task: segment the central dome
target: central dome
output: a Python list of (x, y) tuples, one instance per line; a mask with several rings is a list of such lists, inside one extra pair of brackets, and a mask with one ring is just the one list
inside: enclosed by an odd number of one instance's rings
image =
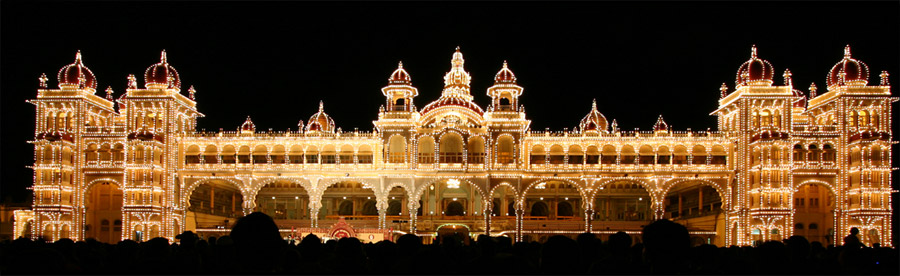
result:
[(306, 132), (313, 131), (330, 132), (334, 132), (335, 126), (334, 120), (328, 115), (324, 111), (324, 106), (321, 100), (319, 106), (319, 111), (311, 116), (306, 127)]

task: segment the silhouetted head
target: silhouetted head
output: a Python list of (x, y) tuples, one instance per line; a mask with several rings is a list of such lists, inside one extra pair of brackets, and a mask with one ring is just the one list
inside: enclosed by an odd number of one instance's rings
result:
[(810, 248), (810, 244), (808, 240), (804, 237), (795, 235), (785, 240), (785, 244), (792, 255), (797, 256), (806, 256), (809, 252)]
[(554, 273), (569, 274), (574, 273), (577, 266), (573, 265), (572, 262), (578, 260), (579, 253), (577, 249), (578, 247), (577, 243), (573, 240), (567, 237), (559, 235), (555, 235), (550, 237), (544, 245), (541, 251), (541, 267), (545, 273)]
[(632, 238), (626, 232), (620, 231), (609, 237), (608, 244), (612, 250), (617, 252), (622, 251), (627, 251), (627, 249), (631, 247), (632, 243)]
[(857, 227), (853, 227), (850, 229), (850, 233), (853, 235), (857, 235), (859, 233), (859, 229)]
[(686, 264), (684, 262), (690, 246), (690, 236), (687, 230), (683, 225), (664, 219), (660, 219), (644, 227), (642, 234), (642, 240), (646, 255), (650, 262), (653, 270), (652, 273), (673, 273), (680, 272), (684, 269)]
[(419, 248), (422, 244), (421, 238), (413, 234), (404, 234), (397, 239), (397, 243), (399, 250), (401, 254), (412, 255), (418, 252)]
[(284, 242), (280, 235), (279, 230), (273, 219), (267, 215), (261, 212), (254, 212), (239, 219), (234, 226), (230, 234), (232, 240), (238, 248), (253, 245), (258, 245), (264, 247), (268, 247), (280, 245)]
[(482, 234), (478, 235), (477, 244), (481, 249), (482, 255), (487, 256), (491, 256), (495, 255), (497, 250), (497, 246), (495, 240), (488, 235)]

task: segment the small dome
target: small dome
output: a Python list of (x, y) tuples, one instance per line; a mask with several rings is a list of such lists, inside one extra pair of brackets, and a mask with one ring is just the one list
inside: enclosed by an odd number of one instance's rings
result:
[(250, 133), (255, 132), (256, 128), (250, 117), (251, 116), (248, 116), (244, 123), (241, 125), (240, 129), (241, 133), (245, 133), (250, 132)]
[(75, 89), (84, 88), (91, 92), (97, 91), (96, 90), (97, 85), (95, 76), (90, 69), (83, 65), (80, 49), (76, 54), (74, 63), (65, 66), (61, 68), (58, 74), (58, 78), (59, 88), (71, 88)]
[(592, 108), (590, 112), (580, 121), (579, 128), (584, 132), (597, 132), (601, 131), (605, 132), (608, 129), (607, 120), (597, 109), (596, 100), (594, 100), (592, 104)]
[(515, 84), (516, 82), (516, 78), (513, 72), (509, 69), (506, 60), (505, 62), (504, 60), (502, 69), (496, 74), (495, 79), (495, 84)]
[(736, 80), (736, 85), (740, 86), (745, 85), (771, 85), (773, 82), (773, 74), (774, 68), (768, 61), (757, 58), (757, 49), (754, 44), (751, 49), (751, 57), (749, 60), (742, 64), (737, 73)]
[(407, 71), (403, 68), (402, 61), (398, 63), (398, 67), (391, 75), (389, 79), (389, 84), (407, 85), (411, 85), (411, 79)]
[(167, 57), (164, 49), (161, 53), (160, 62), (150, 66), (145, 72), (144, 80), (146, 88), (162, 89), (171, 88), (180, 89), (181, 85), (180, 79), (177, 71), (167, 61)]
[(844, 50), (844, 58), (839, 62), (833, 66), (828, 75), (826, 82), (828, 87), (831, 87), (837, 85), (842, 85), (840, 82), (842, 72), (844, 75), (843, 79), (845, 85), (858, 85), (862, 86), (867, 85), (869, 74), (869, 70), (866, 64), (862, 61), (851, 58), (850, 46), (848, 44)]
[(658, 119), (653, 128), (655, 132), (656, 131), (668, 131), (668, 125), (664, 120), (662, 115), (661, 114), (658, 118)]
[(311, 116), (306, 127), (307, 132), (311, 131), (334, 132), (335, 124), (332, 118), (324, 112), (323, 102), (320, 100), (319, 111)]

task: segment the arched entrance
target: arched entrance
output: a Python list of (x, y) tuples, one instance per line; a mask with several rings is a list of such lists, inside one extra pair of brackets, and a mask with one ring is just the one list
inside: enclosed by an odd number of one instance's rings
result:
[(309, 219), (308, 208), (309, 197), (306, 190), (297, 182), (289, 180), (275, 180), (262, 187), (257, 194), (255, 211), (260, 211), (270, 216), (276, 220), (288, 221), (293, 220), (304, 220)]
[(378, 215), (375, 192), (365, 184), (358, 181), (342, 181), (331, 184), (324, 192), (321, 200), (323, 208), (319, 210), (319, 225), (330, 225), (335, 223), (342, 217), (354, 227), (369, 228), (376, 228), (378, 223)]
[(455, 220), (468, 219), (474, 220), (478, 219), (482, 219), (483, 206), (481, 190), (467, 181), (458, 179), (443, 179), (431, 183), (425, 187), (420, 197), (422, 204), (421, 208), (423, 216), (427, 219), (451, 219)]
[(594, 211), (592, 226), (593, 230), (608, 230), (619, 231), (626, 230), (639, 231), (646, 225), (653, 220), (652, 199), (650, 194), (638, 181), (622, 180), (607, 183), (599, 187), (595, 194), (593, 207)]
[(117, 184), (108, 181), (93, 183), (85, 196), (86, 200), (85, 206), (86, 212), (84, 231), (86, 239), (91, 238), (104, 243), (116, 243), (122, 239), (122, 218), (123, 192)]
[(440, 243), (446, 243), (453, 242), (468, 245), (470, 242), (470, 229), (464, 225), (454, 224), (448, 224), (444, 225), (438, 226), (437, 232), (437, 236)]
[(794, 225), (793, 234), (804, 237), (811, 242), (817, 241), (825, 245), (833, 244), (834, 240), (834, 212), (835, 204), (834, 195), (829, 187), (824, 185), (813, 182), (809, 182), (800, 185), (793, 195), (794, 201)]
[(668, 189), (663, 199), (664, 217), (686, 226), (689, 231), (716, 232), (714, 240), (706, 236), (696, 236), (694, 241), (703, 243), (712, 242), (718, 245), (725, 245), (725, 216), (722, 208), (723, 204), (723, 200), (720, 194), (711, 183), (704, 181), (687, 180), (676, 183)]
[(191, 230), (223, 227), (230, 228), (237, 219), (243, 216), (243, 196), (240, 190), (233, 184), (227, 181), (218, 179), (214, 179), (203, 183), (197, 186), (190, 194), (188, 211), (186, 214), (185, 230)]

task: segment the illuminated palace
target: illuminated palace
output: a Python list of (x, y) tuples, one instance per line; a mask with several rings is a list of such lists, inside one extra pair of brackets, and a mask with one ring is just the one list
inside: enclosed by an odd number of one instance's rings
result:
[(420, 107), (414, 102), (419, 93), (401, 62), (381, 91), (385, 98), (372, 132), (341, 130), (320, 101), (318, 111), (292, 131), (258, 131), (249, 117), (234, 131), (197, 131), (196, 121), (200, 116), (192, 87), (183, 92), (183, 81), (163, 51), (160, 61), (145, 70), (142, 89), (136, 76), (129, 74), (127, 88), (115, 99), (111, 88), (97, 96), (98, 81), (79, 54), (58, 72), (58, 89), (50, 88), (46, 75), (39, 77), (35, 115), (33, 207), (16, 213), (16, 236), (82, 239), (92, 238), (105, 242), (169, 237), (190, 229), (204, 235), (223, 235), (242, 216), (258, 210), (274, 217), (285, 237), (323, 231), (337, 225), (347, 225), (344, 236), (375, 229), (360, 237), (363, 241), (385, 239), (410, 232), (427, 238), (453, 234), (468, 238), (478, 234), (507, 235), (518, 241), (540, 241), (557, 234), (572, 236), (588, 231), (606, 236), (620, 230), (634, 235), (654, 219), (670, 219), (688, 227), (694, 244), (746, 245), (798, 235), (827, 244), (840, 244), (852, 226), (860, 229), (862, 242), (891, 246), (891, 104), (899, 99), (891, 96), (887, 72), (880, 72), (880, 83), (872, 86), (867, 65), (851, 56), (849, 45), (838, 62), (828, 71), (825, 89), (801, 91), (792, 83), (790, 70), (783, 71), (783, 85), (775, 85), (775, 68), (752, 49), (750, 58), (738, 68), (733, 90), (722, 83), (716, 110), (717, 131), (672, 130), (661, 116), (649, 131), (622, 131), (598, 110), (596, 102), (579, 104), (587, 114), (575, 129), (562, 131), (534, 131), (519, 100), (524, 90), (505, 61), (486, 92), (492, 101), (484, 108), (474, 102), (462, 53), (456, 48), (439, 98)]

